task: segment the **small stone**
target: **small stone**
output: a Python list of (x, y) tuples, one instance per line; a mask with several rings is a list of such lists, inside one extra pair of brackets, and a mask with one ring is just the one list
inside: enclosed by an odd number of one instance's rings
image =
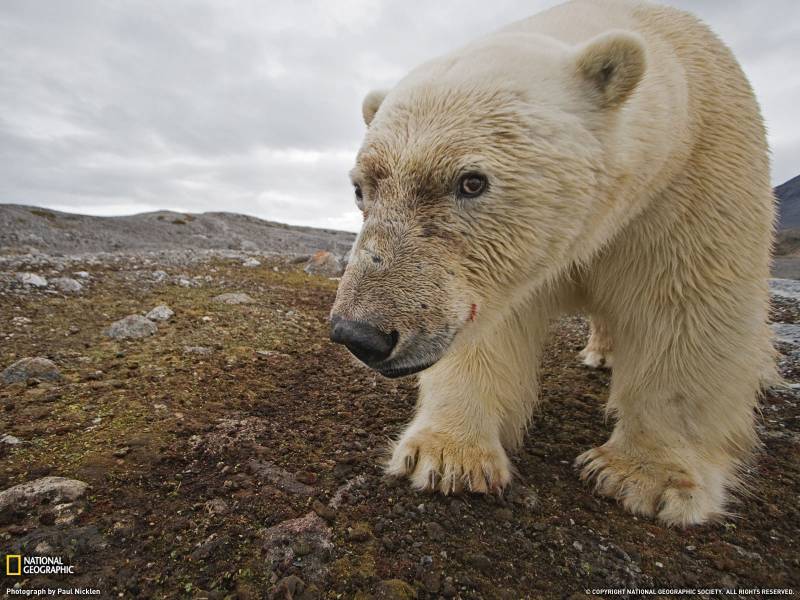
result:
[(255, 302), (255, 300), (246, 293), (237, 293), (227, 293), (221, 294), (213, 298), (212, 301), (218, 303), (222, 303), (231, 305), (248, 304)]
[(65, 293), (78, 293), (82, 291), (83, 285), (76, 280), (71, 278), (61, 277), (59, 278), (51, 279), (51, 283), (61, 291)]
[(492, 565), (491, 561), (485, 554), (477, 553), (472, 554), (468, 554), (465, 558), (467, 563), (485, 573), (489, 573), (491, 571)]
[(326, 521), (331, 522), (335, 519), (336, 513), (334, 509), (329, 506), (318, 500), (315, 500), (312, 505), (312, 508), (315, 513)]
[(34, 554), (39, 555), (53, 555), (54, 549), (49, 543), (45, 541), (41, 541), (35, 546), (34, 550)]
[(385, 600), (411, 600), (416, 599), (417, 595), (413, 587), (403, 580), (397, 579), (388, 579), (380, 582), (377, 586), (375, 592), (375, 598)]
[(210, 355), (212, 353), (212, 349), (207, 347), (199, 346), (184, 346), (183, 351), (186, 355), (187, 354)]
[(581, 552), (583, 549), (583, 547), (581, 543), (577, 541), (574, 541), (572, 545), (578, 552)]
[(655, 561), (655, 566), (659, 568), (663, 568), (664, 566), (664, 564), (658, 561)]
[(495, 513), (495, 515), (499, 521), (511, 521), (513, 518), (513, 512), (508, 508), (499, 508)]
[(257, 267), (261, 265), (260, 261), (252, 257), (247, 259), (242, 263), (242, 266), (250, 268)]
[(317, 482), (318, 478), (317, 474), (309, 471), (302, 471), (295, 473), (295, 479), (300, 482), (309, 485), (313, 485)]
[(344, 267), (341, 260), (331, 252), (322, 250), (315, 253), (308, 261), (303, 270), (309, 274), (330, 277), (338, 277), (342, 275), (344, 271)]
[(81, 279), (89, 279), (90, 277), (90, 273), (86, 271), (78, 271), (73, 273), (73, 275)]
[(292, 600), (298, 597), (304, 591), (305, 585), (304, 581), (293, 574), (278, 581), (275, 585), (269, 592), (269, 600)]
[(23, 444), (22, 440), (12, 435), (8, 434), (3, 434), (5, 435), (0, 436), (0, 444), (4, 444), (13, 446)]
[(48, 283), (47, 279), (35, 273), (26, 272), (24, 273), (18, 273), (15, 278), (21, 283), (26, 286), (41, 288), (46, 287)]
[(130, 453), (130, 447), (126, 446), (117, 449), (113, 452), (113, 456), (119, 458), (125, 457), (126, 455)]
[(167, 279), (168, 275), (165, 271), (161, 270), (156, 270), (151, 273), (152, 277), (155, 282), (161, 282)]
[(432, 593), (439, 593), (442, 586), (441, 575), (434, 571), (429, 571), (424, 574), (421, 579), (423, 587), (427, 592)]
[(371, 529), (368, 523), (364, 522), (357, 522), (350, 528), (348, 528), (347, 536), (349, 541), (358, 542), (363, 542), (368, 540), (372, 535)]
[(425, 527), (429, 538), (433, 541), (441, 541), (445, 538), (446, 532), (443, 526), (438, 523), (434, 522), (428, 522)]
[(35, 379), (42, 381), (55, 381), (60, 379), (61, 377), (58, 367), (51, 360), (41, 357), (26, 357), (15, 362), (8, 367), (0, 374), (0, 378), (5, 384), (22, 383)]
[(152, 321), (140, 315), (135, 314), (128, 316), (113, 323), (106, 331), (106, 335), (114, 339), (135, 339), (150, 336), (157, 332), (157, 325)]
[(208, 501), (204, 505), (207, 512), (212, 515), (221, 515), (227, 513), (229, 508), (227, 503), (221, 498), (215, 498)]
[(174, 312), (171, 308), (166, 305), (162, 304), (157, 306), (147, 313), (146, 318), (155, 321), (167, 321), (174, 316)]

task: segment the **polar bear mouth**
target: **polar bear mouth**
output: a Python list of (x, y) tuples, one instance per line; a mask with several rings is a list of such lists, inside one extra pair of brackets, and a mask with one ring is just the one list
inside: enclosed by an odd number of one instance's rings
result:
[(378, 372), (383, 376), (387, 378), (394, 379), (412, 375), (422, 371), (432, 366), (436, 361), (432, 362), (395, 368), (390, 367), (386, 368), (377, 368)]
[(437, 363), (444, 355), (450, 346), (455, 336), (453, 331), (448, 328), (446, 331), (431, 336), (418, 333), (414, 333), (406, 339), (405, 343), (401, 342), (389, 358), (376, 364), (368, 365), (385, 377), (394, 379), (411, 375), (425, 370)]

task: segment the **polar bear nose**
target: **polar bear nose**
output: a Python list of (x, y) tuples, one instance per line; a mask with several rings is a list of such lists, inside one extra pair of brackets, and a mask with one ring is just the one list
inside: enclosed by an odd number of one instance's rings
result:
[(398, 340), (398, 333), (394, 331), (388, 334), (381, 331), (371, 324), (361, 321), (345, 320), (334, 315), (331, 319), (331, 329), (330, 338), (333, 342), (345, 345), (358, 359), (369, 365), (377, 363), (385, 359), (390, 355)]

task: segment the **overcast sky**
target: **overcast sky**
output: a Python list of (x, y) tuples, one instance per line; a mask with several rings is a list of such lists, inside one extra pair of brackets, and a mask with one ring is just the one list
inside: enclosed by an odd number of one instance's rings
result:
[[(0, 9), (0, 203), (34, 204), (72, 212), (106, 215), (168, 209), (183, 211), (235, 211), (289, 223), (356, 230), (360, 223), (347, 174), (364, 131), (360, 114), (361, 99), (369, 89), (390, 86), (415, 65), (502, 25), (558, 3), (545, 0), (454, 0), (184, 1), (1, 0)], [(672, 1), (698, 13), (732, 46), (753, 84), (766, 116), (773, 154), (773, 183), (779, 183), (800, 173), (800, 68), (800, 2), (789, 0), (754, 2), (747, 0)]]

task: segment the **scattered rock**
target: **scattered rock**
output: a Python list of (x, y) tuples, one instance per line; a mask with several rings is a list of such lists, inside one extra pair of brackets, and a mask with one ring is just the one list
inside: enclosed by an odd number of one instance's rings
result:
[(309, 259), (304, 269), (305, 273), (327, 277), (338, 277), (342, 275), (344, 271), (344, 267), (341, 260), (331, 252), (327, 251), (318, 251)]
[(442, 585), (441, 575), (434, 571), (428, 571), (423, 574), (421, 580), (423, 587), (427, 592), (435, 594), (440, 592)]
[(212, 299), (213, 302), (234, 305), (255, 303), (255, 300), (246, 293), (225, 293), (217, 296)]
[(313, 485), (317, 483), (318, 477), (316, 473), (309, 471), (299, 471), (295, 473), (295, 479), (300, 482), (309, 485)]
[(224, 514), (228, 512), (228, 504), (221, 498), (215, 498), (210, 500), (205, 503), (205, 508), (207, 512), (213, 515), (220, 515)]
[(372, 535), (371, 529), (368, 523), (364, 522), (357, 522), (352, 527), (348, 528), (347, 535), (348, 540), (355, 542), (363, 542), (368, 540)]
[(425, 527), (429, 538), (433, 541), (441, 541), (445, 538), (446, 534), (445, 529), (439, 523), (433, 522), (428, 522)]
[(247, 259), (242, 263), (242, 266), (251, 268), (260, 266), (261, 262), (258, 260), (254, 258), (251, 257)]
[(773, 295), (800, 301), (800, 281), (791, 279), (774, 278), (769, 280), (770, 291)]
[(209, 355), (214, 351), (210, 348), (201, 346), (185, 346), (182, 351), (186, 354)]
[(24, 285), (38, 288), (42, 288), (47, 287), (48, 283), (47, 279), (37, 274), (28, 272), (18, 273), (16, 276), (17, 280)]
[(326, 521), (331, 522), (335, 519), (336, 511), (332, 508), (319, 500), (315, 500), (312, 505), (312, 508), (315, 513)]
[(773, 332), (776, 340), (785, 344), (793, 346), (800, 346), (800, 325), (795, 324), (775, 323), (772, 326)]
[(51, 280), (51, 283), (62, 292), (67, 293), (80, 293), (84, 286), (75, 279), (64, 277), (60, 277)]
[(296, 550), (302, 546), (303, 550), (302, 562), (304, 580), (312, 582), (319, 582), (325, 577), (325, 569), (324, 565), (331, 557), (333, 546), (331, 539), (332, 532), (323, 519), (311, 511), (302, 517), (285, 521), (266, 530), (264, 534), (264, 547), (267, 564), (272, 564), (277, 571), (285, 570), (291, 566), (297, 557)]
[(90, 273), (86, 271), (78, 271), (73, 273), (73, 275), (81, 279), (89, 279), (90, 277)]
[(160, 282), (164, 281), (168, 278), (168, 274), (165, 271), (161, 270), (156, 270), (151, 273), (152, 278), (156, 282)]
[(248, 464), (248, 470), (261, 479), (267, 481), (276, 487), (286, 492), (299, 495), (312, 496), (315, 494), (315, 488), (302, 482), (297, 480), (293, 474), (270, 462), (253, 459)]
[(23, 443), (21, 439), (9, 434), (5, 434), (0, 437), (0, 444), (4, 444), (12, 446), (19, 445)]
[(49, 543), (45, 541), (41, 541), (35, 546), (34, 550), (34, 554), (42, 556), (43, 555), (50, 555), (54, 554), (54, 549)]
[(147, 313), (146, 318), (155, 321), (167, 321), (173, 317), (175, 313), (170, 307), (164, 304), (162, 304), (157, 306)]
[(268, 596), (270, 600), (297, 600), (305, 588), (305, 582), (295, 575), (290, 575), (277, 582), (270, 590)]
[(55, 381), (60, 379), (61, 377), (58, 367), (51, 360), (41, 357), (27, 357), (14, 362), (1, 373), (0, 377), (5, 384), (10, 384), (24, 382), (34, 379), (44, 381)]
[(397, 579), (388, 579), (380, 582), (377, 586), (375, 592), (375, 598), (383, 600), (412, 600), (418, 597), (413, 587), (403, 580)]
[(128, 316), (113, 323), (106, 332), (106, 335), (114, 339), (132, 339), (146, 337), (157, 333), (157, 325), (152, 321), (140, 315), (133, 314)]
[(0, 492), (0, 512), (10, 509), (12, 510), (19, 509), (46, 501), (53, 503), (71, 502), (83, 496), (89, 485), (82, 481), (54, 476), (47, 476), (31, 482), (20, 484)]
[(491, 572), (492, 566), (491, 560), (484, 554), (478, 553), (470, 554), (465, 556), (466, 562), (481, 571), (487, 574)]

